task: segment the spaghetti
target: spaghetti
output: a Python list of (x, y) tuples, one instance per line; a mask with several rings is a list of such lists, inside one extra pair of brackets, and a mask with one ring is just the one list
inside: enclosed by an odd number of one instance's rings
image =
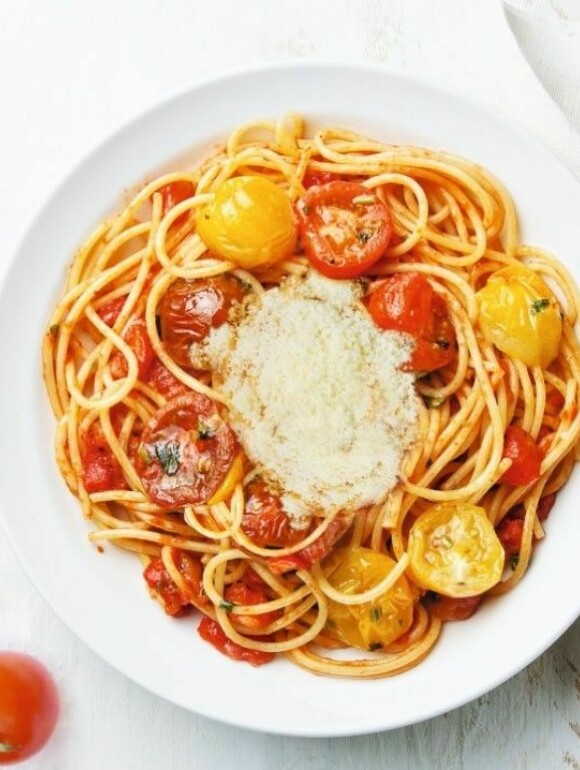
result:
[[(301, 118), (292, 114), (276, 122), (261, 121), (236, 128), (223, 149), (196, 168), (168, 173), (144, 185), (119, 213), (100, 225), (77, 252), (69, 269), (65, 293), (53, 313), (43, 343), (44, 378), (57, 425), (54, 448), (61, 474), (95, 528), (91, 541), (109, 541), (141, 556), (150, 590), (171, 615), (193, 608), (202, 613), (199, 634), (229, 656), (260, 665), (280, 652), (308, 671), (331, 676), (375, 678), (399, 673), (421, 662), (437, 641), (443, 621), (466, 618), (476, 610), (483, 596), (509, 592), (524, 577), (555, 496), (573, 471), (580, 433), (580, 352), (574, 331), (580, 301), (566, 268), (543, 250), (519, 244), (515, 208), (504, 187), (481, 167), (445, 152), (381, 144), (340, 128), (326, 128), (305, 139)], [(284, 508), (284, 491), (256, 466), (230, 427), (231, 398), (204, 356), (205, 339), (219, 326), (240, 324), (263, 294), (298, 283), (316, 269), (335, 281), (359, 281), (360, 311), (383, 333), (413, 340), (405, 371), (413, 373), (418, 404), (417, 438), (405, 452), (394, 488), (355, 511), (309, 509), (305, 521), (296, 523)], [(245, 222), (240, 241), (225, 213), (241, 197), (257, 204), (237, 213)], [(371, 651), (348, 659), (334, 652), (347, 646)]]

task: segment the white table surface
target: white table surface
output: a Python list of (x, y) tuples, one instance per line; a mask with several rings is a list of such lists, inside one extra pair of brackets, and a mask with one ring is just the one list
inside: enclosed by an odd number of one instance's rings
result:
[[(26, 223), (60, 177), (104, 137), (145, 107), (197, 80), (232, 66), (309, 57), (379, 62), (394, 70), (431, 78), (475, 96), (524, 124), (580, 176), (580, 142), (535, 78), (510, 34), (497, 0), (160, 0), (0, 0), (0, 279)], [(46, 750), (22, 767), (52, 770), (180, 770), (184, 768), (294, 769), (333, 768), (457, 769), (462, 768), (580, 768), (580, 622), (528, 669), (476, 702), (421, 725), (369, 737), (311, 740), (283, 738), (247, 732), (200, 718), (156, 698), (122, 677), (75, 639), (34, 590), (0, 532), (0, 647), (28, 650), (46, 661), (56, 676), (62, 698), (62, 714), (56, 734)], [(41, 511), (14, 511), (12, 515), (41, 515)], [(0, 473), (10, 472), (5, 461)]]

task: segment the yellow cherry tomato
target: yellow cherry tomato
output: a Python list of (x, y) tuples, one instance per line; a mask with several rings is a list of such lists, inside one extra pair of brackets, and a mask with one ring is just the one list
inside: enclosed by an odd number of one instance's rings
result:
[(482, 594), (499, 582), (503, 571), (505, 555), (504, 550), (483, 508), (468, 503), (446, 502), (434, 505), (417, 518), (409, 533), (408, 548), (411, 572), (420, 585), (449, 597), (467, 597)]
[(291, 202), (286, 192), (271, 180), (258, 176), (240, 176), (228, 180), (218, 188), (214, 200), (199, 211), (197, 217), (197, 231), (203, 241), (213, 253), (242, 267), (248, 269), (271, 264), (287, 256), (293, 251), (296, 241), (296, 230)]
[(241, 481), (244, 476), (244, 465), (242, 453), (238, 453), (235, 457), (223, 481), (212, 497), (208, 500), (207, 505), (215, 505), (229, 498), (232, 494), (237, 484)]
[[(377, 650), (389, 644), (408, 630), (412, 623), (416, 597), (406, 578), (402, 575), (390, 590), (371, 602), (347, 606), (329, 599), (328, 627), (348, 645), (367, 650)], [(362, 593), (380, 583), (395, 566), (395, 561), (386, 555), (361, 546), (351, 546), (336, 550), (324, 561), (323, 569), (328, 581), (336, 590), (346, 594)]]
[(548, 285), (536, 272), (522, 266), (504, 268), (491, 276), (485, 286), (477, 294), (479, 305), (479, 324), (485, 337), (503, 352), (529, 366), (548, 367), (558, 353), (562, 331), (562, 323), (557, 300)]

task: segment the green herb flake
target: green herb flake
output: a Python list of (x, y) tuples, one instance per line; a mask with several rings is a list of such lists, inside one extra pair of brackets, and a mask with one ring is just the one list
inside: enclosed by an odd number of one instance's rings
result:
[(146, 465), (150, 465), (153, 459), (145, 446), (141, 446), (139, 449), (138, 453), (140, 458)]
[(179, 469), (180, 465), (180, 444), (176, 441), (170, 441), (164, 444), (160, 442), (155, 444), (155, 455), (163, 467), (164, 472), (170, 476), (175, 475)]
[(371, 621), (376, 622), (378, 622), (382, 616), (382, 609), (379, 607), (374, 607), (370, 609), (370, 615)]
[(362, 206), (371, 205), (375, 203), (377, 199), (374, 194), (368, 193), (370, 194), (362, 194), (357, 196), (352, 199), (352, 203), (357, 206)]
[(426, 405), (429, 409), (433, 409), (441, 407), (445, 402), (446, 399), (442, 397), (429, 396), (425, 396), (425, 401)]
[(549, 307), (550, 303), (550, 299), (546, 298), (540, 298), (532, 302), (530, 312), (531, 316), (535, 316), (543, 312), (547, 308)]
[(364, 245), (370, 241), (373, 236), (373, 233), (367, 230), (362, 230), (356, 233), (357, 240)]
[(383, 646), (382, 643), (378, 642), (372, 642), (369, 646), (368, 648), (371, 652), (380, 650)]
[(510, 561), (510, 567), (514, 572), (517, 567), (519, 562), (520, 556), (519, 552), (511, 556)]
[(228, 613), (232, 611), (234, 607), (234, 603), (223, 600), (224, 601), (221, 601), (219, 605), (219, 609), (221, 609)]
[(197, 428), (198, 438), (204, 440), (211, 438), (215, 435), (215, 431), (205, 422), (199, 418)]

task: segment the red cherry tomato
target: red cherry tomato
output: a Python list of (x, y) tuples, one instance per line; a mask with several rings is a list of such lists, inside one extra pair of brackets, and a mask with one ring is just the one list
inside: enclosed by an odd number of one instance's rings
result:
[(303, 187), (307, 189), (314, 186), (318, 186), (327, 184), (331, 182), (340, 180), (340, 175), (330, 172), (307, 169), (303, 177), (302, 182)]
[(241, 302), (245, 295), (241, 282), (230, 273), (204, 279), (192, 280), (178, 279), (172, 283), (162, 300), (159, 307), (162, 340), (167, 352), (180, 366), (191, 367), (190, 348), (193, 343), (198, 343), (204, 340), (211, 328), (217, 328), (227, 321), (231, 306), (236, 302)]
[(96, 492), (119, 489), (129, 489), (120, 465), (101, 431), (99, 423), (93, 423), (87, 432), (83, 434), (81, 441), (81, 460), (83, 471), (83, 481), (86, 491), (90, 494)]
[(232, 641), (226, 636), (218, 622), (204, 615), (198, 628), (198, 632), (203, 639), (211, 644), (221, 653), (235, 660), (247, 662), (254, 666), (260, 666), (273, 660), (274, 656), (272, 653), (255, 650), (251, 650), (243, 647)]
[[(193, 197), (195, 193), (195, 186), (190, 182), (186, 180), (180, 180), (168, 184), (158, 189), (162, 196), (163, 206), (164, 213), (178, 204), (189, 198)], [(186, 221), (188, 217), (188, 211), (177, 218), (173, 224), (178, 227)]]
[(385, 204), (380, 201), (373, 192), (356, 182), (335, 181), (321, 186), (312, 187), (297, 201), (296, 208), (301, 239), (308, 258), (314, 267), (325, 276), (337, 279), (355, 278), (361, 275), (383, 256), (389, 244), (393, 230), (391, 214)]
[(248, 485), (246, 506), (241, 526), (243, 532), (257, 545), (261, 547), (288, 547), (297, 543), (305, 537), (305, 531), (292, 528), (290, 520), (283, 508), (280, 498), (268, 490), (266, 484), (261, 480), (255, 480)]
[(148, 374), (147, 383), (167, 399), (171, 399), (175, 397), (189, 392), (189, 388), (176, 378), (162, 362), (156, 357)]
[[(267, 592), (264, 587), (252, 586), (243, 581), (236, 581), (226, 587), (224, 594), (225, 600), (235, 605), (255, 605), (264, 603), (270, 600)], [(236, 614), (231, 616), (234, 623), (241, 628), (247, 631), (255, 633), (263, 629), (280, 617), (280, 611), (271, 611), (256, 615), (248, 615)]]
[(347, 530), (351, 522), (351, 517), (338, 515), (329, 525), (323, 534), (318, 537), (314, 542), (294, 554), (270, 558), (267, 563), (271, 573), (280, 574), (293, 570), (301, 569), (305, 570), (310, 568), (315, 562), (321, 559), (329, 553), (334, 545)]
[(467, 597), (450, 597), (437, 594), (433, 594), (429, 601), (434, 615), (444, 621), (457, 621), (464, 620), (472, 616), (478, 608), (482, 600), (482, 595)]
[(449, 364), (456, 356), (456, 338), (454, 329), (449, 317), (445, 301), (433, 290), (428, 280), (420, 274), (411, 272), (394, 275), (385, 280), (369, 297), (367, 303), (368, 310), (376, 324), (383, 329), (405, 332), (413, 337), (415, 346), (410, 362), (403, 367), (410, 371), (430, 372)]
[[(155, 360), (156, 356), (146, 328), (145, 320), (141, 318), (133, 321), (127, 329), (124, 335), (124, 338), (135, 354), (138, 362), (138, 375), (140, 380), (146, 380), (152, 366)], [(110, 363), (111, 373), (114, 378), (118, 379), (126, 376), (128, 371), (126, 359), (119, 350), (115, 350), (111, 356)]]
[(496, 528), (497, 535), (503, 547), (507, 557), (514, 556), (520, 552), (524, 525), (524, 519), (515, 517), (508, 514), (499, 524)]
[(173, 399), (157, 412), (144, 429), (134, 465), (150, 498), (159, 505), (170, 507), (205, 503), (215, 494), (227, 474), (238, 448), (233, 432), (220, 417), (215, 402), (201, 394), (192, 392)]
[(503, 475), (500, 480), (504, 483), (516, 486), (532, 484), (540, 477), (540, 469), (543, 458), (543, 453), (529, 434), (521, 426), (511, 425), (507, 429), (505, 434), (503, 456), (512, 460), (512, 465)]
[(96, 312), (100, 317), (108, 326), (112, 327), (120, 314), (123, 308), (127, 298), (126, 296), (122, 296), (113, 300), (112, 300), (98, 308)]
[(537, 515), (539, 520), (543, 521), (547, 519), (555, 503), (556, 499), (556, 494), (552, 493), (544, 497), (539, 501), (537, 509)]
[(172, 580), (161, 559), (153, 559), (143, 573), (148, 586), (157, 593), (167, 614), (173, 616), (183, 615), (191, 606), (192, 601), (197, 607), (207, 605), (209, 601), (204, 593), (202, 583), (202, 576), (203, 570), (200, 559), (192, 554), (177, 548), (171, 548), (171, 557), (176, 567), (183, 577), (188, 588), (187, 594), (181, 592)]
[(12, 764), (26, 759), (37, 753), (47, 743), (55, 728), (59, 711), (59, 701), (56, 686), (52, 677), (42, 663), (23, 653), (5, 651), (0, 653), (0, 764)]

